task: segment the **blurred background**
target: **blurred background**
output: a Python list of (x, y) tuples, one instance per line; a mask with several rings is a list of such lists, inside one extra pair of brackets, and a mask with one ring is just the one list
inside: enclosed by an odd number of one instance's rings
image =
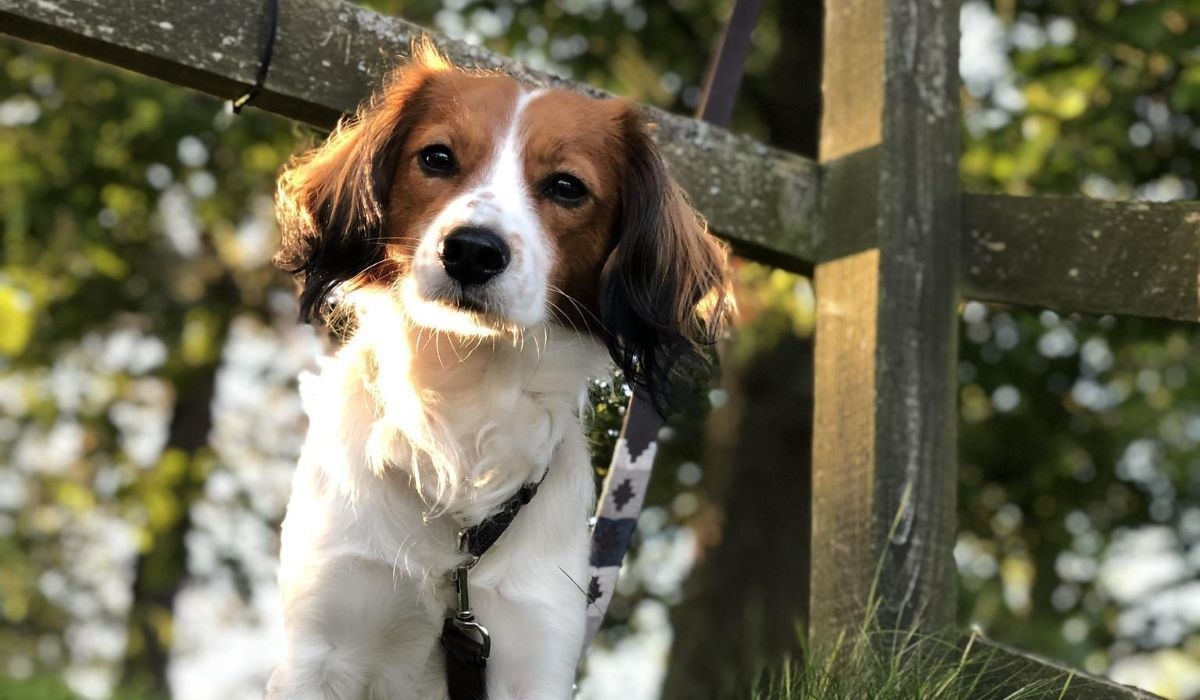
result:
[[(275, 577), (279, 527), (303, 428), (293, 379), (322, 349), (314, 331), (298, 325), (291, 283), (268, 265), (276, 244), (272, 210), (273, 177), (289, 155), (321, 135), (252, 109), (236, 118), (212, 98), (0, 36), (0, 640), (0, 698), (258, 698), (275, 659), (282, 626)], [(1200, 698), (1200, 338), (1196, 326), (1135, 319), (1086, 317), (968, 302), (961, 306), (959, 620), (1003, 641), (1174, 698)], [(725, 349), (720, 381), (674, 426), (605, 630), (589, 653), (580, 696), (625, 700), (744, 695), (759, 672), (795, 652), (806, 585), (800, 550), (807, 539), (807, 461), (813, 292), (806, 278), (739, 262), (740, 329)], [(962, 9), (963, 183), (968, 191), (1164, 200), (1196, 198), (1200, 147), (1200, 0), (965, 0)], [(364, 4), (646, 103), (687, 114), (695, 109), (706, 64), (730, 5), (725, 0), (381, 0)], [(733, 129), (801, 154), (814, 157), (819, 111), (819, 1), (768, 0), (754, 36)], [(593, 429), (599, 466), (606, 464), (623, 397), (600, 390)]]

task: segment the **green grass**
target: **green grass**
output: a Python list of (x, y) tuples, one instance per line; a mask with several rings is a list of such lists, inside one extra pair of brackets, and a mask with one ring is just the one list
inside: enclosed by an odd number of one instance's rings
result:
[(1009, 660), (976, 646), (977, 635), (929, 635), (877, 631), (860, 633), (839, 640), (828, 649), (806, 652), (805, 660), (786, 663), (757, 684), (750, 695), (755, 700), (1022, 700), (1041, 699), (1062, 700), (1077, 695), (1068, 693), (1075, 677), (1070, 673), (1021, 681), (1018, 668), (1008, 668)]
[[(1028, 667), (992, 646), (981, 643), (977, 633), (922, 633), (915, 630), (895, 631), (881, 629), (878, 624), (880, 603), (878, 587), (883, 561), (877, 564), (867, 597), (868, 602), (861, 625), (829, 643), (804, 646), (803, 660), (786, 662), (782, 667), (768, 671), (749, 696), (755, 700), (1058, 700), (1080, 696), (1077, 691), (1068, 695), (1076, 674), (1043, 668), (1029, 674)], [(894, 534), (911, 492), (907, 487), (888, 534)], [(802, 644), (806, 636), (800, 628)]]

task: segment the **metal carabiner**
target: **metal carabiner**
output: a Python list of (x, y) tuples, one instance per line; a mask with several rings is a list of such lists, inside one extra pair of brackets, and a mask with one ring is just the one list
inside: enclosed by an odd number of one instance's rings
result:
[(491, 641), (489, 632), (484, 626), (475, 621), (469, 598), (469, 569), (475, 562), (457, 567), (452, 575), (455, 586), (456, 600), (456, 610), (451, 622), (456, 628), (465, 633), (473, 633), (478, 635), (478, 640), (481, 645), (480, 657), (485, 660), (489, 657)]
[(450, 620), (454, 626), (465, 634), (469, 634), (473, 633), (479, 636), (477, 640), (481, 646), (479, 653), (479, 658), (485, 661), (489, 658), (491, 642), (488, 630), (482, 625), (476, 622), (469, 620), (465, 620), (456, 616)]

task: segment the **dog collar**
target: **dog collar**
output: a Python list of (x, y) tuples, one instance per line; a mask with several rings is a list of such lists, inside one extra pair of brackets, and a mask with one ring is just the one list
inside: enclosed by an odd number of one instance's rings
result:
[(469, 571), (500, 538), (512, 523), (520, 510), (532, 500), (545, 476), (541, 480), (524, 485), (495, 511), (477, 525), (460, 530), (458, 538), (458, 550), (466, 558), (453, 572), (451, 577), (455, 587), (455, 607), (453, 613), (445, 618), (441, 643), (445, 652), (445, 666), (450, 700), (486, 700), (486, 662), (490, 654), (491, 641), (489, 631), (475, 620), (469, 597)]
[(470, 567), (498, 541), (514, 520), (519, 511), (533, 499), (545, 475), (541, 480), (524, 485), (494, 512), (486, 517), (477, 525), (460, 530), (458, 537), (458, 548), (460, 553), (468, 557)]

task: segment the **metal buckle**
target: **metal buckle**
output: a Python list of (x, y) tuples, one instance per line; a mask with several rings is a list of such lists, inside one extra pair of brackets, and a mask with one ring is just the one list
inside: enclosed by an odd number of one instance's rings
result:
[(457, 545), (458, 551), (467, 557), (467, 562), (458, 568), (472, 568), (477, 564), (479, 557), (472, 554), (468, 551), (467, 544), (467, 538), (470, 528), (463, 528), (459, 530), (457, 538)]
[(460, 632), (477, 634), (482, 648), (480, 654), (481, 659), (486, 660), (490, 654), (490, 634), (484, 626), (475, 621), (469, 598), (469, 569), (476, 562), (472, 561), (471, 563), (457, 567), (451, 575), (455, 585), (456, 599), (456, 610), (451, 622)]
[(478, 635), (481, 646), (480, 655), (480, 660), (488, 660), (490, 653), (490, 648), (491, 644), (489, 632), (484, 626), (472, 620), (466, 620), (457, 615), (452, 619), (452, 623), (456, 628), (465, 633), (474, 633)]

